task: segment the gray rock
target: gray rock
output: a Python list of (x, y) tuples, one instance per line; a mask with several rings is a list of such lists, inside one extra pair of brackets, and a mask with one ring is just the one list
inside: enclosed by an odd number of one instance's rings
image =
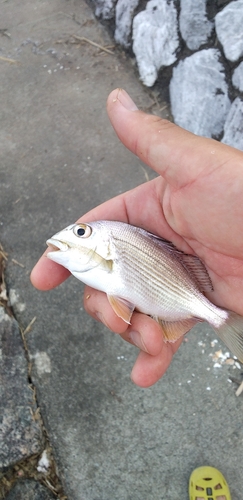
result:
[(210, 35), (213, 28), (213, 23), (208, 20), (206, 16), (206, 0), (197, 0), (195, 3), (195, 0), (181, 0), (180, 4), (181, 8), (179, 20), (179, 25), (182, 37), (185, 41), (189, 49), (193, 50), (197, 50), (202, 44), (206, 43), (208, 38)]
[(217, 36), (219, 40), (223, 47), (226, 58), (233, 62), (235, 61), (243, 55), (243, 0), (237, 0), (230, 3), (220, 12), (215, 16), (215, 24)]
[(243, 151), (243, 102), (237, 97), (232, 104), (225, 123), (224, 128), (224, 135), (222, 141), (224, 143), (232, 146)]
[(133, 22), (133, 50), (135, 54), (141, 79), (145, 85), (149, 87), (153, 85), (157, 77), (158, 71), (162, 66), (168, 66), (172, 64), (176, 61), (176, 51), (179, 45), (178, 33), (177, 12), (173, 1), (167, 2), (167, 0), (150, 0), (147, 5), (145, 10), (136, 15)]
[(173, 76), (170, 83), (170, 90), (171, 108), (175, 123), (196, 134), (208, 137), (217, 136), (223, 131), (224, 122), (228, 113), (230, 106), (230, 101), (227, 94), (227, 86), (222, 64), (219, 62), (220, 52), (215, 49), (207, 49), (196, 53), (182, 61), (173, 70)]
[(33, 398), (33, 394), (29, 386), (27, 376), (27, 365), (21, 337), (17, 322), (12, 318), (7, 315), (2, 307), (0, 307), (0, 378), (1, 382), (0, 389), (0, 467), (5, 467), (10, 465), (39, 451), (40, 449), (40, 428), (31, 415), (31, 409), (34, 413), (36, 408)]
[(39, 483), (33, 480), (21, 480), (14, 486), (4, 500), (53, 500), (57, 498), (52, 495), (51, 491), (46, 488)]
[(94, 3), (95, 7), (95, 15), (98, 17), (100, 17), (106, 20), (111, 19), (113, 18), (115, 13), (114, 10), (114, 6), (116, 2), (116, 0), (90, 0)]
[(133, 15), (136, 8), (139, 3), (139, 0), (118, 0), (116, 7), (116, 21), (115, 38), (116, 42), (122, 45), (126, 48), (130, 46), (129, 37), (131, 33)]
[(241, 62), (238, 67), (234, 70), (232, 78), (232, 81), (233, 85), (241, 91), (243, 91), (243, 62)]

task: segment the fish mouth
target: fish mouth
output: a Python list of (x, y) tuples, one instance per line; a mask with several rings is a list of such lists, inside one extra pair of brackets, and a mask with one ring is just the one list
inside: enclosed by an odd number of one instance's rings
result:
[(56, 239), (52, 238), (46, 241), (46, 243), (51, 250), (51, 252), (55, 252), (60, 251), (65, 252), (67, 251), (69, 247), (68, 244)]

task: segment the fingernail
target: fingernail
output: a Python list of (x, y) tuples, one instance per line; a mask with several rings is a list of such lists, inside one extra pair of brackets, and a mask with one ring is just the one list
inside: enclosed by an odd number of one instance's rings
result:
[(140, 349), (145, 352), (148, 352), (142, 338), (140, 333), (136, 331), (133, 331), (129, 333), (129, 337), (132, 343)]
[(117, 95), (116, 99), (114, 101), (118, 100), (126, 109), (130, 111), (134, 111), (138, 110), (138, 109), (136, 105), (126, 91), (122, 89), (119, 89)]

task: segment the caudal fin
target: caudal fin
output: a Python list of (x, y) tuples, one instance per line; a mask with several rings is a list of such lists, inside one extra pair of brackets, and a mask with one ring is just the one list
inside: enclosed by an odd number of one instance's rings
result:
[(233, 312), (229, 311), (229, 315), (228, 318), (223, 325), (218, 328), (213, 327), (214, 330), (220, 338), (226, 345), (230, 350), (238, 359), (243, 364), (243, 317)]

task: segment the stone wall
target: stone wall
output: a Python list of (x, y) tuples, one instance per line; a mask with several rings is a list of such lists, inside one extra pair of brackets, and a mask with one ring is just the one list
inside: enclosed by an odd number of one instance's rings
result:
[(115, 41), (135, 57), (140, 78), (144, 85), (158, 89), (161, 96), (170, 100), (171, 110), (175, 123), (199, 135), (216, 138), (243, 151), (243, 0), (208, 0), (90, 0), (98, 17), (106, 21), (112, 30)]

